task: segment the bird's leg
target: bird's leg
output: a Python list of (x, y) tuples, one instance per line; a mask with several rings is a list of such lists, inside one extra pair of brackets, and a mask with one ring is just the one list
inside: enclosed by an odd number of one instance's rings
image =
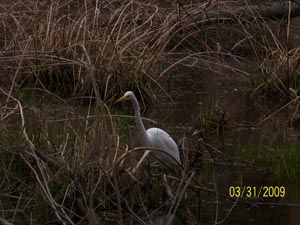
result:
[(146, 150), (141, 158), (135, 167), (132, 169), (131, 174), (135, 174), (137, 171), (139, 167), (146, 157), (149, 155), (150, 151), (151, 150)]

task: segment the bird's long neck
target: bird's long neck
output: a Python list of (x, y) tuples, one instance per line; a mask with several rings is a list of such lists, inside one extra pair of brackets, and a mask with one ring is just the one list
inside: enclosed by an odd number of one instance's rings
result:
[(135, 110), (135, 116), (136, 124), (138, 132), (141, 136), (142, 142), (145, 143), (147, 142), (147, 136), (145, 127), (142, 120), (140, 111), (140, 107), (136, 98), (134, 97), (133, 101)]

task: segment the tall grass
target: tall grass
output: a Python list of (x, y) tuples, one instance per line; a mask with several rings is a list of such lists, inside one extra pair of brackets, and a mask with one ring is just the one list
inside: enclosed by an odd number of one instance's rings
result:
[[(173, 10), (169, 12), (160, 9), (155, 5), (137, 1), (85, 1), (81, 3), (74, 1), (54, 1), (50, 2), (19, 1), (15, 3), (0, 3), (4, 12), (1, 18), (1, 66), (2, 70), (0, 95), (1, 99), (1, 161), (0, 165), (1, 181), (1, 209), (3, 220), (16, 224), (25, 222), (37, 224), (50, 223), (75, 224), (121, 224), (138, 222), (145, 225), (144, 219), (136, 211), (136, 205), (142, 204), (149, 196), (140, 194), (145, 185), (140, 177), (132, 177), (125, 169), (135, 166), (134, 155), (136, 151), (120, 144), (120, 139), (116, 131), (116, 125), (105, 101), (114, 95), (120, 89), (134, 89), (146, 94), (150, 83), (160, 86), (150, 74), (154, 73), (154, 68), (160, 58), (166, 55), (165, 50), (171, 35), (178, 24)], [(167, 177), (164, 184), (168, 189), (168, 195), (162, 204), (169, 209), (166, 214), (172, 218), (177, 210), (191, 177), (179, 176), (179, 180)], [(85, 103), (75, 107), (73, 102), (77, 100), (67, 97), (87, 95)], [(143, 207), (144, 214), (149, 215), (148, 209)], [(93, 100), (92, 95), (96, 97), (96, 108)]]
[[(172, 221), (175, 214), (185, 218), (188, 214), (191, 224), (197, 220), (190, 211), (188, 203), (196, 199), (186, 199), (185, 193), (189, 191), (194, 193), (204, 189), (194, 179), (195, 171), (188, 171), (188, 154), (185, 155), (186, 163), (182, 170), (163, 175), (156, 171), (144, 172), (143, 176), (127, 172), (137, 163), (136, 157), (144, 148), (132, 149), (121, 140), (117, 127), (119, 126), (110, 111), (111, 101), (118, 92), (130, 89), (136, 91), (142, 100), (154, 98), (151, 90), (158, 90), (166, 92), (160, 81), (178, 66), (194, 68), (203, 71), (210, 70), (222, 75), (225, 70), (250, 80), (249, 72), (240, 65), (250, 60), (234, 54), (222, 45), (218, 36), (223, 28), (210, 23), (211, 19), (206, 17), (206, 10), (217, 6), (217, 3), (201, 4), (157, 3), (150, 1), (74, 1), (37, 1), (28, 0), (15, 2), (5, 1), (0, 2), (1, 13), (0, 22), (0, 74), (0, 197), (0, 222), (5, 223), (21, 224), (25, 222), (31, 224), (59, 223), (67, 224), (145, 224), (151, 217), (152, 212), (163, 211), (167, 220)], [(253, 39), (248, 35), (245, 22), (240, 22), (243, 29), (239, 34), (249, 41), (252, 47)], [(156, 195), (154, 190), (163, 190), (163, 196)], [(257, 60), (262, 58), (261, 52), (256, 52)], [(266, 52), (273, 52), (270, 47), (265, 47)], [(238, 30), (225, 27), (233, 33)]]
[[(14, 4), (8, 3), (0, 5), (4, 12), (1, 18), (1, 32), (2, 66), (5, 76), (0, 80), (7, 84), (12, 84), (19, 88), (29, 84), (34, 87), (45, 88), (55, 91), (78, 93), (86, 93), (92, 87), (86, 74), (85, 68), (81, 61), (81, 54), (79, 45), (84, 44), (91, 55), (91, 59), (96, 68), (95, 75), (98, 82), (103, 86), (110, 75), (112, 79), (111, 84), (115, 88), (136, 88), (147, 86), (147, 82), (151, 82), (151, 74), (154, 66), (162, 55), (172, 32), (176, 25), (173, 11), (163, 13), (157, 6), (137, 1), (86, 1), (82, 2), (72, 1), (54, 1), (50, 3), (46, 1), (37, 2), (31, 1), (19, 1)], [(104, 86), (100, 90), (104, 95)], [(112, 96), (111, 92), (105, 94)], [(147, 81), (145, 85), (142, 81)]]
[(249, 43), (250, 47), (249, 52), (249, 58), (255, 57), (253, 61), (256, 63), (257, 72), (253, 77), (253, 95), (264, 95), (268, 97), (280, 99), (280, 98), (294, 95), (289, 92), (290, 88), (295, 89), (299, 87), (299, 65), (298, 61), (299, 55), (299, 50), (298, 43), (293, 43), (297, 40), (293, 37), (293, 33), (298, 33), (297, 28), (292, 21), (290, 8), (286, 16), (280, 23), (277, 21), (269, 21), (262, 17), (257, 10), (250, 7), (249, 4), (249, 16), (238, 20), (244, 37), (244, 41)]

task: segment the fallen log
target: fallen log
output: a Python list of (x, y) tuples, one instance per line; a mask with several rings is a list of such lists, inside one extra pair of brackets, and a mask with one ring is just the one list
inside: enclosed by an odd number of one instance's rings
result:
[[(189, 10), (181, 4), (179, 0), (178, 1), (179, 4), (193, 21), (195, 23), (208, 24), (224, 22), (230, 21), (231, 22), (235, 22), (237, 18), (250, 19), (257, 18), (269, 20), (286, 19), (290, 14), (290, 18), (300, 16), (300, 0), (263, 3), (255, 5), (246, 5), (242, 6), (238, 3), (227, 2), (223, 2), (214, 4), (209, 1), (206, 6), (204, 3), (204, 10), (201, 11), (193, 9)], [(254, 15), (258, 17), (254, 17)]]

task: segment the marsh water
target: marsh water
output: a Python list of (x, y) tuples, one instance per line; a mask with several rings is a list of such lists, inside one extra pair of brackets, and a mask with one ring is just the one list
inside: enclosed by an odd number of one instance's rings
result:
[[(197, 162), (202, 183), (207, 187), (226, 197), (218, 197), (212, 194), (205, 193), (201, 194), (201, 202), (200, 206), (195, 201), (191, 208), (202, 224), (272, 224), (282, 224), (291, 225), (300, 223), (300, 194), (299, 157), (300, 151), (299, 140), (299, 129), (288, 125), (286, 111), (281, 111), (271, 116), (272, 110), (262, 103), (250, 98), (249, 90), (245, 89), (244, 80), (234, 74), (230, 74), (231, 78), (209, 71), (190, 71), (186, 68), (172, 71), (172, 78), (167, 81), (168, 92), (169, 96), (162, 94), (157, 96), (159, 107), (150, 109), (145, 112), (145, 116), (159, 122), (159, 126), (166, 130), (178, 140), (184, 137), (188, 140), (193, 140), (193, 143), (197, 142), (197, 132), (201, 132), (201, 127), (196, 128), (197, 117), (207, 114), (215, 107), (224, 114), (228, 123), (233, 124), (230, 128), (213, 132), (207, 137), (203, 137), (206, 141), (230, 158), (233, 162), (229, 162), (223, 157), (214, 160), (204, 149)], [(229, 190), (237, 187), (249, 187), (251, 191), (249, 196), (241, 198), (242, 202), (231, 201)], [(277, 196), (279, 192), (273, 196), (257, 196), (258, 190), (264, 187), (263, 191), (282, 190), (281, 196)], [(173, 224), (183, 224), (175, 219)], [(192, 151), (195, 145), (187, 146)], [(160, 224), (158, 221), (153, 224)], [(198, 199), (198, 195), (193, 198)]]

